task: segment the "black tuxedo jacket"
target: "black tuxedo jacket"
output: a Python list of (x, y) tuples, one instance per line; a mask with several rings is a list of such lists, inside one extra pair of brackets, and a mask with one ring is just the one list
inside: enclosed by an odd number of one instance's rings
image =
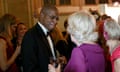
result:
[(46, 36), (41, 28), (37, 23), (36, 25), (26, 32), (26, 33), (23, 39), (21, 47), (22, 48), (21, 51), (22, 55), (23, 67), (23, 71), (26, 72), (48, 72), (48, 70), (49, 58), (52, 57), (52, 52), (51, 52), (49, 44)]

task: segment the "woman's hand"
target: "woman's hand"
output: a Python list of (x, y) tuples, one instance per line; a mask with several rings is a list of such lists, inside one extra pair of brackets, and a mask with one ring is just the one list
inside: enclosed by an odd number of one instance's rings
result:
[(21, 51), (21, 45), (17, 45), (16, 49), (16, 53), (19, 55)]
[(61, 70), (61, 66), (60, 63), (56, 69), (54, 66), (55, 65), (50, 64), (48, 66), (48, 72), (61, 72), (61, 71), (60, 68)]

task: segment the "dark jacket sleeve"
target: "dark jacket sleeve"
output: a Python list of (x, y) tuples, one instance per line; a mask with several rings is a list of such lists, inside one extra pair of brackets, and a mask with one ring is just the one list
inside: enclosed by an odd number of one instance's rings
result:
[(68, 47), (67, 43), (63, 40), (61, 40), (57, 42), (56, 47), (56, 48), (61, 55), (67, 56), (67, 51)]
[(38, 67), (36, 66), (38, 66), (37, 64), (38, 60), (37, 62), (37, 57), (34, 49), (35, 47), (35, 46), (34, 42), (35, 44), (34, 39), (31, 34), (30, 36), (30, 33), (26, 33), (23, 39), (21, 47), (22, 60), (23, 64), (23, 68), (24, 72), (39, 72), (39, 69), (37, 69)]

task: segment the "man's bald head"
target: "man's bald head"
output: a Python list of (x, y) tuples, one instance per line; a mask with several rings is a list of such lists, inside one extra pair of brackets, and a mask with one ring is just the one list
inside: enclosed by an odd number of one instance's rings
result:
[(46, 5), (48, 6), (43, 6), (40, 12), (40, 14), (38, 18), (39, 22), (43, 25), (45, 26), (43, 27), (45, 27), (50, 31), (56, 26), (57, 22), (59, 19), (58, 9), (54, 6), (50, 5)]
[(53, 10), (58, 12), (58, 10), (55, 6), (51, 5), (46, 5), (44, 6), (43, 6), (40, 12), (40, 13), (49, 14), (49, 11)]

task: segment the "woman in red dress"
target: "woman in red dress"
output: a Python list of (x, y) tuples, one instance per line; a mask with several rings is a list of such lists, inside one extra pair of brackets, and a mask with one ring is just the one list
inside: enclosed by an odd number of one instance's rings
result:
[(20, 46), (17, 46), (16, 50), (13, 50), (13, 46), (12, 45), (11, 40), (13, 36), (12, 29), (13, 28), (16, 26), (16, 17), (13, 17), (15, 16), (8, 14), (6, 14), (0, 18), (0, 72), (18, 72), (17, 65), (16, 67), (15, 60), (19, 54), (21, 49), (20, 50)]

